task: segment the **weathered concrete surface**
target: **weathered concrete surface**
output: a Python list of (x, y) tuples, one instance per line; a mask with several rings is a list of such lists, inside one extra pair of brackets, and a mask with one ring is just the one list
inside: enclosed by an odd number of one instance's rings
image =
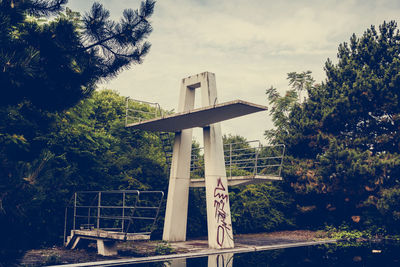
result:
[(77, 235), (78, 236), (82, 238), (90, 238), (98, 240), (96, 239), (102, 238), (100, 239), (119, 240), (129, 241), (134, 240), (149, 240), (151, 235), (147, 234), (148, 235), (142, 234), (126, 233), (126, 234), (121, 232), (107, 231), (94, 229), (92, 230), (71, 230), (71, 236)]
[(97, 244), (98, 254), (105, 256), (113, 256), (118, 255), (117, 246), (116, 247), (116, 242), (114, 241), (101, 240), (97, 239)]
[[(208, 240), (209, 248), (233, 248), (234, 246), (230, 207), (230, 203), (228, 189), (228, 184), (226, 174), (225, 161), (223, 147), (223, 143), (220, 123), (215, 123), (203, 128), (204, 154), (204, 167), (206, 195), (207, 225), (208, 229)], [(200, 74), (199, 80), (201, 83), (202, 105), (207, 106), (218, 103), (215, 75), (207, 72)]]
[[(250, 184), (264, 183), (267, 181), (281, 181), (283, 177), (271, 175), (248, 175), (246, 176), (241, 176), (227, 177), (228, 185), (229, 186), (245, 185)], [(203, 187), (204, 189), (205, 183), (205, 178), (191, 178), (190, 181), (190, 187), (199, 187), (197, 188)]]
[[(170, 173), (168, 192), (163, 234), (163, 240), (170, 241), (186, 241), (186, 236), (189, 192), (190, 174), (190, 166), (192, 143), (192, 129), (186, 129), (175, 133), (175, 135)], [(194, 108), (195, 98), (195, 90), (190, 88), (192, 84), (183, 78), (181, 86), (178, 108), (178, 112), (183, 112), (191, 110)]]
[[(84, 263), (61, 265), (67, 267), (101, 266), (112, 266), (120, 264), (141, 263), (160, 261), (167, 261), (171, 260), (209, 256), (216, 255), (228, 255), (228, 259), (232, 254), (239, 253), (253, 252), (260, 251), (296, 247), (317, 245), (331, 243), (335, 243), (337, 240), (320, 240), (316, 241), (300, 239), (284, 238), (285, 237), (276, 238), (266, 235), (243, 235), (235, 238), (235, 248), (221, 249), (214, 249), (208, 248), (208, 240), (193, 240), (169, 243), (173, 248), (182, 252), (175, 254), (135, 258), (129, 258), (113, 260)], [(142, 242), (141, 246), (150, 245), (150, 242)], [(210, 261), (215, 262), (214, 258)], [(178, 261), (183, 263), (185, 261)]]
[(71, 235), (67, 239), (67, 244), (64, 245), (68, 248), (74, 249), (85, 241), (90, 240), (94, 240), (97, 242), (97, 246), (98, 254), (104, 256), (114, 256), (118, 254), (116, 245), (116, 241), (120, 240), (121, 241), (146, 240), (150, 240), (150, 235), (138, 234), (129, 233), (125, 234), (120, 232), (116, 232), (93, 229), (91, 230), (71, 230)]
[[(70, 250), (63, 247), (53, 247), (45, 249), (36, 249), (28, 251), (24, 256), (19, 263), (20, 265), (35, 266), (43, 266), (50, 256), (57, 256), (60, 263), (69, 264), (63, 266), (104, 266), (103, 262), (111, 262), (110, 266), (119, 265), (113, 261), (117, 260), (121, 263), (127, 261), (132, 263), (139, 262), (148, 262), (152, 260), (169, 260), (166, 257), (185, 259), (191, 257), (201, 257), (209, 254), (218, 255), (226, 255), (225, 250), (208, 249), (207, 237), (204, 238), (182, 242), (173, 242), (169, 244), (175, 249), (175, 254), (155, 257), (155, 249), (160, 243), (160, 241), (137, 241), (119, 242), (117, 245), (118, 255), (110, 257), (106, 257), (99, 255), (95, 252), (95, 243), (92, 243), (87, 250), (80, 249), (76, 250)], [(268, 233), (251, 234), (235, 235), (235, 253), (250, 251), (268, 250), (289, 247), (316, 245), (322, 242), (336, 242), (332, 240), (323, 241), (321, 238), (327, 237), (327, 233), (320, 231), (297, 230), (295, 231), (283, 231)]]

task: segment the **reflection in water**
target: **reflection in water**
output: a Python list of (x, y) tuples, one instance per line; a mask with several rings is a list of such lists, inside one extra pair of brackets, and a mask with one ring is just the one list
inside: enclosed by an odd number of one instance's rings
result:
[(232, 253), (227, 253), (223, 254), (219, 254), (213, 255), (208, 256), (207, 261), (206, 263), (204, 260), (206, 257), (199, 258), (179, 259), (174, 259), (164, 263), (164, 267), (177, 267), (196, 266), (217, 267), (233, 267), (233, 260), (234, 254)]
[(300, 266), (315, 267), (319, 266), (328, 267), (356, 266), (368, 267), (377, 266), (381, 267), (388, 266), (400, 266), (400, 242), (356, 242), (352, 243), (343, 243), (324, 245), (293, 248), (234, 254), (231, 253), (212, 255), (205, 257), (181, 259), (176, 259), (163, 262), (148, 263), (142, 264), (133, 264), (130, 266), (148, 266), (157, 267), (162, 266), (181, 267), (191, 266), (226, 267), (235, 267), (240, 266), (251, 267), (255, 266), (272, 267), (287, 267)]
[(166, 267), (186, 267), (186, 259), (184, 258), (180, 259), (174, 259), (168, 262), (165, 262), (164, 265)]
[(234, 254), (232, 253), (228, 253), (224, 254), (212, 255), (208, 256), (208, 267), (232, 267), (233, 265), (233, 258)]

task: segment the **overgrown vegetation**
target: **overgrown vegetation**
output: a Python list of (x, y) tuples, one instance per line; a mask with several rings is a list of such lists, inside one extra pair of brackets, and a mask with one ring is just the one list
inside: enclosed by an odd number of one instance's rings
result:
[[(383, 227), (389, 232), (399, 232), (399, 191), (400, 149), (399, 145), (400, 113), (399, 104), (400, 72), (400, 35), (395, 22), (384, 22), (377, 31), (373, 25), (360, 37), (352, 36), (349, 43), (339, 45), (337, 65), (327, 60), (325, 67), (327, 78), (320, 84), (315, 84), (310, 72), (290, 73), (288, 77), (291, 88), (284, 96), (280, 96), (274, 87), (267, 90), (268, 100), (272, 106), (271, 113), (276, 128), (265, 133), (272, 143), (286, 143), (288, 153), (283, 174), (287, 190), (293, 197), (298, 209), (293, 211), (298, 227), (317, 227), (325, 223), (336, 226), (344, 224), (360, 230), (373, 230), (378, 227)], [(305, 100), (299, 99), (299, 94), (304, 90), (308, 96)]]
[(172, 248), (170, 244), (167, 242), (162, 242), (158, 244), (157, 245), (155, 249), (155, 254), (158, 255), (165, 255), (172, 254), (174, 252), (174, 248)]

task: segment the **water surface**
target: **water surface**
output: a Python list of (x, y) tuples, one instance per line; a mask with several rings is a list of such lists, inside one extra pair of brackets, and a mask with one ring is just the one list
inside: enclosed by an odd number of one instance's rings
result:
[(375, 242), (343, 242), (331, 244), (312, 246), (282, 249), (254, 252), (233, 254), (231, 253), (194, 258), (180, 259), (163, 262), (148, 263), (125, 265), (124, 266), (172, 266), (176, 267), (185, 266), (231, 267), (242, 266), (248, 267), (255, 266), (281, 267), (304, 266), (320, 266), (327, 267), (336, 266), (361, 266), (365, 267), (374, 266), (382, 267), (387, 266), (400, 266), (400, 242), (387, 241)]

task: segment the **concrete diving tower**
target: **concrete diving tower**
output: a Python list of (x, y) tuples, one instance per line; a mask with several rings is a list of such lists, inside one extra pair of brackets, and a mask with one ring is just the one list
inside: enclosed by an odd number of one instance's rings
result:
[[(172, 159), (163, 237), (167, 241), (186, 241), (189, 186), (205, 186), (206, 190), (208, 241), (210, 248), (230, 248), (234, 247), (227, 179), (220, 122), (253, 113), (267, 110), (267, 107), (239, 100), (218, 104), (215, 75), (209, 72), (206, 72), (189, 77), (182, 80), (177, 113), (140, 122), (128, 124), (125, 126), (146, 131), (167, 132), (175, 132), (175, 136)], [(204, 178), (191, 182), (190, 175), (190, 170), (192, 143), (192, 130), (195, 126), (203, 128), (204, 151)], [(252, 177), (239, 177), (231, 184), (249, 183), (250, 179), (263, 180), (279, 180), (281, 177), (257, 176)], [(201, 90), (202, 107), (194, 110), (196, 88)]]

